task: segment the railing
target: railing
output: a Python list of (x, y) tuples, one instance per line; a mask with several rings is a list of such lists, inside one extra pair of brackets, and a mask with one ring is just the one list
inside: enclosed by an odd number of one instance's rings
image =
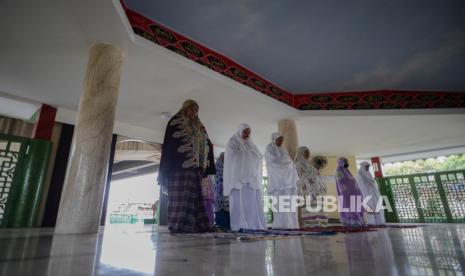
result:
[(273, 221), (273, 215), (271, 207), (271, 202), (266, 200), (265, 199), (268, 194), (268, 177), (263, 177), (263, 188), (264, 186), (263, 193), (264, 200), (263, 202), (265, 217), (267, 223), (272, 223)]
[(393, 213), (385, 212), (387, 222), (428, 223), (460, 223), (465, 222), (465, 170), (458, 170), (456, 171), (447, 171), (431, 173), (416, 174), (396, 176), (391, 176), (378, 179), (381, 194), (387, 196), (391, 204), (394, 209)]
[(110, 224), (133, 224), (137, 223), (138, 220), (137, 215), (127, 214), (110, 214), (110, 216), (109, 220)]
[(7, 204), (12, 201), (13, 197), (17, 188), (16, 184), (17, 180), (15, 177), (19, 171), (18, 168), (23, 159), (27, 149), (27, 139), (17, 137), (2, 135), (0, 137), (0, 226), (5, 225), (11, 208), (11, 204)]

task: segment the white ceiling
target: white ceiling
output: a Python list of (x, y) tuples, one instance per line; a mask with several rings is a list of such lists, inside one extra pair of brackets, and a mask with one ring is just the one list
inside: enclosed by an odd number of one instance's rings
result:
[(0, 92), (0, 115), (7, 116), (5, 117), (15, 118), (27, 121), (33, 121), (34, 116), (39, 109), (40, 109), (41, 105), (35, 102), (32, 102), (26, 99), (19, 98), (6, 94)]
[(318, 152), (335, 155), (342, 152), (352, 154), (362, 158), (378, 155), (382, 156), (409, 152), (426, 151), (448, 147), (456, 147), (465, 145), (465, 114), (454, 114), (432, 115), (425, 114), (421, 115), (396, 115), (374, 116), (338, 116), (302, 117), (298, 119), (299, 129), (308, 128), (300, 133), (300, 141), (307, 144)]
[(82, 83), (90, 45), (97, 42), (117, 44), (125, 50), (125, 56), (117, 110), (115, 132), (126, 136), (160, 143), (166, 122), (159, 116), (163, 112), (175, 113), (185, 99), (192, 98), (200, 103), (200, 115), (214, 143), (221, 149), (236, 129), (237, 123), (246, 122), (252, 125), (253, 138), (263, 150), (269, 140), (270, 133), (277, 130), (277, 121), (284, 118), (296, 118), (298, 126), (300, 142), (312, 148), (314, 152), (331, 155), (353, 154), (358, 156), (387, 155), (461, 145), (465, 145), (465, 110), (448, 111), (444, 114), (429, 110), (396, 112), (392, 111), (354, 111), (350, 112), (326, 111), (313, 112), (299, 111), (248, 88), (139, 37), (134, 35), (130, 29), (117, 1), (35, 1), (0, 1), (0, 92), (25, 98), (59, 107), (58, 121), (73, 123), (82, 89)]

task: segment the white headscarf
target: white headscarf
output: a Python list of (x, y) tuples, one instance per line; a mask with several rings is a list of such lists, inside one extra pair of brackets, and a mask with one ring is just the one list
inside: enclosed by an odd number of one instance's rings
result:
[(281, 133), (277, 132), (273, 133), (272, 132), (271, 140), (272, 142), (276, 142), (277, 139), (281, 137), (283, 137), (283, 135)]
[(380, 195), (378, 188), (378, 185), (376, 181), (369, 170), (366, 169), (366, 166), (370, 166), (370, 163), (366, 162), (359, 163), (360, 167), (358, 171), (356, 179), (360, 189), (364, 197), (370, 195), (372, 196), (372, 200), (368, 202), (368, 205), (373, 208), (376, 207), (377, 200), (379, 199)]
[[(367, 204), (371, 209), (375, 211), (378, 203), (381, 197), (379, 190), (378, 185), (376, 181), (369, 170), (366, 169), (366, 166), (370, 166), (370, 162), (362, 162), (358, 171), (357, 176), (357, 182), (360, 189), (365, 200), (369, 195), (372, 198), (368, 200)], [(382, 209), (379, 213), (373, 214), (368, 214), (368, 224), (381, 225), (385, 223), (384, 213)]]
[(296, 188), (298, 179), (299, 179), (294, 164), (287, 151), (283, 146), (276, 146), (276, 140), (283, 136), (279, 133), (273, 133), (271, 137), (271, 143), (267, 146), (265, 154), (266, 163), (268, 175), (269, 192), (271, 193), (276, 190), (279, 190), (292, 188)]
[(283, 147), (282, 146), (278, 147), (276, 144), (276, 140), (284, 136), (277, 132), (276, 132), (271, 135), (271, 142), (267, 147), (267, 151), (270, 150), (271, 150), (276, 157), (280, 157), (289, 156), (287, 150)]
[[(243, 131), (247, 129), (251, 129), (251, 128), (248, 124), (244, 123), (243, 123), (238, 126), (238, 130), (236, 132), (230, 139), (227, 143), (232, 145), (235, 147), (241, 148), (244, 150), (254, 150), (255, 146), (250, 137), (246, 140), (243, 139), (242, 136)], [(261, 154), (257, 149), (257, 151), (261, 156)]]
[(248, 184), (253, 188), (258, 189), (262, 189), (262, 159), (263, 157), (259, 150), (249, 137), (246, 141), (242, 137), (242, 132), (246, 129), (250, 129), (250, 126), (246, 124), (240, 124), (237, 131), (229, 140), (227, 144), (225, 155), (223, 178), (223, 183), (224, 187), (223, 192), (225, 196), (229, 195), (232, 189), (241, 189), (243, 184)]
[(365, 184), (372, 185), (376, 185), (376, 182), (369, 170), (366, 170), (366, 166), (370, 166), (370, 163), (365, 161), (361, 163), (360, 162), (360, 167), (358, 171), (358, 176), (361, 182), (362, 182)]
[(299, 162), (303, 162), (305, 163), (309, 161), (306, 159), (305, 159), (304, 155), (306, 151), (310, 151), (309, 150), (308, 148), (304, 146), (299, 146), (301, 147), (298, 147), (296, 155), (294, 160), (295, 162), (295, 163)]
[(306, 196), (309, 195), (314, 198), (318, 195), (326, 194), (326, 187), (324, 182), (320, 175), (318, 170), (311, 164), (309, 160), (304, 157), (305, 152), (310, 150), (306, 147), (302, 146), (297, 149), (297, 151), (294, 162), (298, 173), (300, 178), (298, 185), (299, 190), (301, 194)]
[(299, 171), (311, 171), (313, 175), (314, 172), (315, 173), (316, 168), (313, 167), (309, 160), (304, 157), (305, 152), (309, 151), (309, 149), (305, 146), (302, 146), (298, 147), (296, 155), (294, 159), (294, 162)]

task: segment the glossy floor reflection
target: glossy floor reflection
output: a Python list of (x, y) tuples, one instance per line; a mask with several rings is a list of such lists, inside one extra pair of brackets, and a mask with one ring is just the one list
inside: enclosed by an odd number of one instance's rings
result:
[(457, 224), (431, 224), (424, 227), (404, 229), (384, 229), (374, 232), (340, 234), (336, 236), (304, 237), (281, 240), (259, 241), (242, 241), (202, 238), (170, 235), (166, 230), (140, 226), (130, 226), (108, 227), (97, 235), (53, 235), (53, 229), (31, 229), (27, 230), (9, 229), (0, 230), (0, 275), (162, 275), (311, 275), (448, 275), (461, 274), (465, 267), (465, 225)]

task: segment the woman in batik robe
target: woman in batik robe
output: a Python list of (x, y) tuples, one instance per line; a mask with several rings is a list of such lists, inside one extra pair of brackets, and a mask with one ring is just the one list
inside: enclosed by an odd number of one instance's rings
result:
[[(313, 166), (309, 160), (310, 156), (310, 151), (306, 146), (302, 146), (297, 149), (295, 160), (295, 165), (299, 176), (298, 187), (299, 194), (306, 198), (306, 205), (310, 205), (312, 211), (313, 210), (320, 208), (320, 210), (313, 212), (309, 212), (307, 208), (303, 208), (301, 212), (301, 226), (326, 225), (328, 220), (327, 216), (322, 211), (322, 196), (326, 195), (327, 189), (318, 169)], [(321, 204), (317, 204), (319, 200)]]
[(224, 152), (222, 152), (217, 160), (215, 164), (216, 169), (215, 182), (215, 199), (214, 203), (215, 219), (215, 225), (220, 228), (230, 228), (229, 202), (229, 198), (223, 195), (223, 181), (224, 159)]
[(216, 172), (215, 163), (213, 152), (213, 146), (209, 139), (208, 144), (209, 149), (208, 156), (208, 163), (205, 175), (202, 181), (202, 194), (206, 211), (210, 224), (210, 226), (214, 227), (214, 211), (213, 207), (215, 195), (215, 176)]
[(167, 124), (162, 150), (158, 180), (163, 192), (168, 194), (168, 220), (169, 230), (174, 233), (192, 232), (204, 232), (210, 230), (209, 220), (206, 213), (202, 193), (201, 183), (211, 165), (208, 161), (209, 152), (208, 137), (206, 130), (198, 116), (199, 105), (193, 100), (187, 100), (183, 105), (181, 109)]

